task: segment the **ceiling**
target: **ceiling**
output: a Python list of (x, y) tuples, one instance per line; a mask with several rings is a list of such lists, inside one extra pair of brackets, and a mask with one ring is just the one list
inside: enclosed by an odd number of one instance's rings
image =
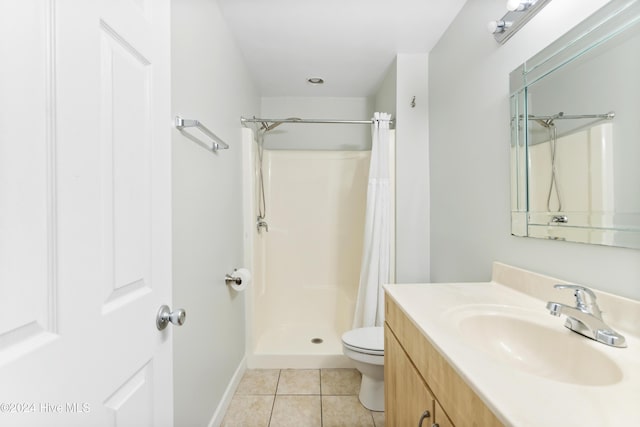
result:
[[(461, 8), (466, 0), (226, 0), (218, 0), (222, 13), (242, 52), (262, 96), (320, 96), (365, 97), (375, 93), (397, 53), (428, 53)], [(322, 77), (326, 83), (315, 87), (305, 80), (311, 77)]]

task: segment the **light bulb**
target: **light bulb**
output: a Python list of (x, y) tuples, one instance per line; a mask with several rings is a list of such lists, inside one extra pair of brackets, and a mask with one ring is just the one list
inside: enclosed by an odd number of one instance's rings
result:
[(507, 0), (507, 9), (510, 11), (522, 11), (526, 10), (532, 6), (535, 2), (535, 0)]

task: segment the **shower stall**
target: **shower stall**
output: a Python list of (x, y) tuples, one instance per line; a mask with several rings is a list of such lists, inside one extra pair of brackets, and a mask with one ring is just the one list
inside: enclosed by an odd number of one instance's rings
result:
[[(251, 368), (307, 368), (350, 367), (350, 362), (342, 353), (341, 335), (352, 328), (361, 264), (370, 152), (365, 150), (269, 149), (269, 130), (274, 128), (273, 124), (265, 124), (243, 129), (243, 153), (245, 243), (245, 261), (253, 273), (253, 283), (246, 291), (247, 335), (247, 365)], [(288, 126), (298, 126), (284, 123), (277, 131), (286, 132)], [(391, 166), (394, 158), (392, 149)]]

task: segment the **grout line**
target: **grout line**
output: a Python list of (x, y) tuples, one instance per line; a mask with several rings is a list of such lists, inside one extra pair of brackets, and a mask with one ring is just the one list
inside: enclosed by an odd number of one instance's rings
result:
[(275, 396), (274, 397), (271, 410), (269, 417), (268, 427), (271, 423), (274, 410), (276, 398), (277, 396), (277, 391), (280, 379), (281, 371), (283, 370), (278, 370), (278, 378), (276, 382), (276, 385), (273, 396)]
[[(323, 395), (316, 393), (281, 393), (277, 396), (323, 396)], [(325, 394), (324, 396), (334, 396), (330, 394), (328, 395)]]
[(322, 374), (321, 376), (322, 371), (320, 368), (318, 371), (319, 377), (319, 381), (320, 397), (319, 395), (320, 403), (320, 418), (321, 424), (320, 422), (320, 427), (323, 427), (324, 422), (323, 417), (323, 402), (322, 395), (323, 397), (322, 390)]

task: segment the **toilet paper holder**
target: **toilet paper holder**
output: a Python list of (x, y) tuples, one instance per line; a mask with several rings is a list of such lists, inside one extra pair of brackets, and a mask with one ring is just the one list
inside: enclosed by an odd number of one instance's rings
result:
[(224, 279), (226, 284), (231, 289), (236, 292), (241, 292), (245, 290), (247, 286), (251, 283), (251, 274), (249, 270), (245, 268), (235, 268), (231, 274), (226, 274)]
[(228, 285), (234, 284), (241, 285), (242, 283), (242, 278), (240, 277), (234, 277), (233, 274), (239, 269), (234, 269), (232, 273), (230, 274), (226, 274), (225, 277), (225, 283)]

